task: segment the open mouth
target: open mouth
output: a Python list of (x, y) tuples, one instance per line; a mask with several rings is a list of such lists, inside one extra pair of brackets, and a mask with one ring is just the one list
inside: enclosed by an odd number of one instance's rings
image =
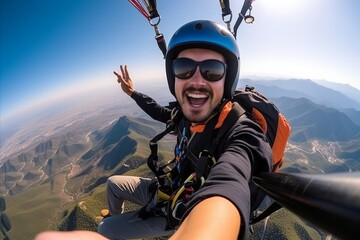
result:
[(205, 93), (190, 93), (186, 94), (187, 99), (190, 104), (194, 107), (200, 107), (204, 104), (206, 103), (206, 102), (209, 98), (209, 94)]

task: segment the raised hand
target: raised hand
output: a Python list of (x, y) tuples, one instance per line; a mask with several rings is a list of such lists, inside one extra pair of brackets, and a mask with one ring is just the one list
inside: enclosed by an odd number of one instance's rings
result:
[(117, 80), (121, 85), (122, 90), (128, 95), (131, 96), (134, 91), (135, 91), (133, 83), (130, 77), (128, 71), (127, 66), (126, 64), (123, 68), (123, 65), (120, 65), (121, 75), (118, 72), (114, 71), (113, 73), (117, 76)]

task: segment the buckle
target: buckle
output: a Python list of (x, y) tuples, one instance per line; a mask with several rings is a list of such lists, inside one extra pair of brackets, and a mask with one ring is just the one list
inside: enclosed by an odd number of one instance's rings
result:
[(175, 206), (172, 212), (172, 217), (177, 220), (180, 221), (182, 218), (186, 210), (186, 206), (185, 205), (182, 201), (178, 201)]

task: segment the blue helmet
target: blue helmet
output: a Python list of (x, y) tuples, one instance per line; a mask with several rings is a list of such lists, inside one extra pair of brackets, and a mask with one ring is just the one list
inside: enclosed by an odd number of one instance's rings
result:
[(232, 98), (238, 82), (240, 67), (240, 55), (238, 46), (236, 40), (230, 31), (218, 23), (206, 20), (196, 20), (188, 23), (179, 28), (175, 33), (169, 42), (168, 49), (165, 59), (166, 59), (166, 72), (168, 84), (171, 93), (175, 96), (175, 77), (172, 71), (173, 62), (182, 50), (193, 48), (203, 48), (212, 50), (218, 52), (224, 56), (227, 66), (227, 70), (224, 89), (224, 98), (230, 99)]

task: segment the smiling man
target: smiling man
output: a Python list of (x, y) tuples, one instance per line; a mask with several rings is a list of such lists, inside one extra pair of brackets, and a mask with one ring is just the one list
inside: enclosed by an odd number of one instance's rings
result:
[[(260, 127), (247, 116), (238, 104), (231, 101), (238, 82), (240, 59), (238, 46), (232, 34), (221, 25), (210, 21), (198, 20), (184, 25), (176, 32), (169, 43), (166, 59), (166, 72), (169, 89), (176, 99), (175, 107), (164, 107), (159, 105), (151, 98), (135, 90), (126, 66), (120, 66), (121, 73), (114, 72), (123, 91), (134, 99), (140, 107), (154, 119), (166, 123), (173, 121), (178, 139), (173, 162), (175, 166), (169, 173), (157, 174), (157, 178), (153, 179), (130, 176), (111, 176), (107, 182), (107, 195), (110, 214), (99, 223), (98, 232), (109, 239), (124, 239), (174, 235), (171, 239), (243, 239), (247, 237), (251, 207), (251, 190), (249, 183), (253, 175), (261, 171), (269, 171), (272, 159), (271, 149)], [(123, 212), (125, 199), (144, 206), (140, 211)], [(180, 120), (174, 121), (174, 115), (180, 116)], [(180, 110), (178, 114), (174, 114), (174, 109)], [(205, 165), (202, 157), (206, 154)]]

